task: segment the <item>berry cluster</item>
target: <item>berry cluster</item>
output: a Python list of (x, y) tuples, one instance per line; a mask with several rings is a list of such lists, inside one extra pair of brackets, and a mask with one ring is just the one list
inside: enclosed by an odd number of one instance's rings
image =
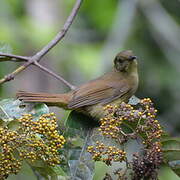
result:
[(142, 134), (143, 134), (144, 140), (144, 142), (143, 143), (147, 145), (147, 146), (152, 144), (154, 142), (159, 141), (163, 133), (163, 131), (158, 121), (158, 120), (155, 119), (156, 117), (157, 110), (153, 107), (153, 103), (152, 102), (149, 98), (146, 98), (142, 100), (141, 99), (140, 104), (141, 105), (143, 112), (142, 110), (142, 114), (141, 118), (138, 123), (136, 129), (137, 133)]
[[(150, 177), (150, 170), (153, 175), (152, 177), (156, 177), (156, 173), (155, 173), (162, 161), (162, 152), (161, 148), (160, 139), (163, 133), (163, 131), (159, 123), (156, 119), (157, 110), (153, 106), (153, 104), (150, 98), (144, 98), (136, 105), (131, 105), (123, 102), (118, 106), (107, 105), (104, 109), (106, 113), (105, 117), (100, 120), (100, 126), (99, 130), (102, 135), (113, 140), (121, 145), (125, 143), (130, 139), (141, 139), (143, 146), (144, 154), (140, 156), (136, 154), (134, 157), (132, 164), (133, 170), (136, 175), (133, 180), (139, 179), (136, 177), (141, 177), (140, 174), (144, 175), (143, 177)], [(98, 142), (95, 146), (89, 146), (88, 151), (93, 155), (93, 159), (97, 161), (104, 161), (110, 165), (112, 163), (109, 161), (120, 161), (118, 162), (126, 161), (127, 164), (126, 152), (114, 147), (116, 149), (114, 152), (119, 159), (111, 156), (112, 151), (109, 156), (109, 152), (108, 149), (113, 146), (107, 146), (102, 143)], [(108, 158), (102, 158), (106, 154)], [(127, 127), (129, 129), (127, 132)]]
[[(104, 136), (115, 139), (118, 142), (125, 142), (122, 140), (129, 138), (135, 138), (137, 134), (142, 136), (144, 141), (144, 144), (149, 145), (153, 142), (156, 141), (161, 138), (163, 131), (158, 121), (158, 120), (155, 119), (157, 111), (153, 106), (153, 104), (150, 98), (143, 98), (137, 106), (129, 105), (131, 104), (121, 103), (118, 108), (118, 106), (107, 105), (104, 109), (107, 113), (105, 117), (100, 120), (101, 124), (99, 130)], [(124, 125), (128, 125), (134, 132), (130, 134), (126, 134), (122, 129), (122, 124)]]
[(31, 163), (37, 160), (41, 160), (47, 164), (53, 166), (60, 163), (59, 152), (58, 154), (58, 149), (62, 148), (65, 142), (64, 137), (58, 133), (57, 126), (57, 119), (53, 113), (49, 113), (51, 114), (46, 114), (42, 115), (39, 119), (35, 120), (31, 114), (25, 114), (20, 118), (16, 120), (19, 124), (15, 131), (7, 127), (0, 127), (0, 151), (1, 149), (0, 156), (0, 179), (4, 179), (8, 177), (8, 175), (13, 173), (16, 174), (18, 173), (22, 165), (22, 160), (26, 160)]
[(106, 112), (106, 116), (100, 120), (101, 125), (100, 126), (99, 130), (102, 134), (103, 135), (109, 138), (111, 138), (115, 140), (117, 142), (123, 143), (127, 141), (127, 138), (134, 138), (133, 133), (127, 136), (125, 132), (123, 132), (122, 127), (123, 124), (130, 122), (137, 122), (140, 117), (142, 114), (142, 112), (138, 110), (135, 110), (134, 107), (129, 104), (127, 104), (123, 102), (118, 106), (107, 105), (104, 109)]
[(14, 140), (15, 142), (17, 137), (18, 139), (19, 135), (14, 131), (10, 131), (6, 128), (0, 128), (0, 151), (1, 149), (0, 156), (0, 179), (4, 179), (8, 177), (9, 174), (14, 173), (12, 174), (17, 174), (19, 171), (21, 167), (21, 162), (15, 158), (13, 152), (17, 147), (17, 145), (15, 146), (13, 142)]
[(111, 165), (111, 163), (112, 161), (117, 162), (121, 162), (125, 160), (126, 158), (126, 152), (114, 146), (107, 146), (102, 143), (101, 143), (98, 141), (97, 140), (95, 148), (94, 146), (89, 146), (87, 150), (87, 151), (92, 154), (92, 156), (93, 160), (98, 161), (102, 161), (106, 163), (107, 165)]
[(161, 144), (158, 142), (154, 142), (156, 143), (153, 143), (151, 148), (144, 150), (144, 154), (141, 156), (137, 153), (132, 156), (134, 156), (132, 166), (133, 164), (133, 170), (134, 172), (132, 180), (138, 180), (143, 178), (144, 179), (149, 179), (156, 180), (157, 178), (157, 171), (159, 166), (162, 162), (163, 161), (162, 156)]

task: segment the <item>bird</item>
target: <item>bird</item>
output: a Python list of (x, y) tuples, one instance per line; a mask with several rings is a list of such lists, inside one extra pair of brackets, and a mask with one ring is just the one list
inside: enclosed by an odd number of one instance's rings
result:
[(31, 102), (45, 103), (50, 106), (57, 106), (66, 110), (74, 110), (78, 112), (83, 113), (93, 118), (100, 119), (104, 117), (105, 113), (105, 107), (109, 104), (113, 106), (117, 105), (123, 102), (128, 102), (129, 98), (134, 95), (138, 87), (138, 80), (139, 82), (138, 73), (138, 68), (137, 57), (133, 54), (132, 50), (124, 50), (116, 55), (113, 62), (114, 66), (113, 66), (111, 71), (106, 73), (103, 75), (93, 80), (91, 80), (85, 83), (66, 93), (58, 94), (40, 93), (36, 93), (21, 91), (19, 91), (16, 95), (19, 100), (30, 103)]

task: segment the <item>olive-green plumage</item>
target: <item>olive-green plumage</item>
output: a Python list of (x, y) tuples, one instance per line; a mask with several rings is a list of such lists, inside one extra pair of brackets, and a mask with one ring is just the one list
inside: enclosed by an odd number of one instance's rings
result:
[(43, 102), (49, 104), (47, 105), (52, 105), (61, 107), (65, 109), (73, 109), (87, 114), (93, 117), (100, 118), (104, 116), (104, 112), (103, 107), (108, 104), (116, 105), (122, 102), (126, 102), (136, 91), (138, 86), (138, 80), (137, 63), (136, 56), (134, 56), (131, 50), (123, 51), (118, 53), (114, 60), (114, 65), (113, 70), (96, 79), (90, 81), (86, 83), (67, 93), (61, 94), (38, 93), (18, 92), (17, 97), (25, 102)]

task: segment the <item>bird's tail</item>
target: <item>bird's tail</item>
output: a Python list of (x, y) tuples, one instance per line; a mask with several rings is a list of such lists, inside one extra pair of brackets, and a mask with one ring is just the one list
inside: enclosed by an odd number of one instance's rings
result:
[(68, 107), (67, 106), (72, 97), (71, 93), (57, 94), (41, 93), (34, 93), (22, 91), (19, 91), (16, 95), (16, 96), (18, 99), (23, 101), (24, 102), (37, 102), (46, 103), (48, 105), (53, 106), (57, 106), (65, 108), (63, 109), (68, 109)]

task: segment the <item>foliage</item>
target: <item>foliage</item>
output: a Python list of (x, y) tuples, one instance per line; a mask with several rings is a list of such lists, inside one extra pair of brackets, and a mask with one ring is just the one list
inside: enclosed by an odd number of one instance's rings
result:
[[(122, 49), (132, 49), (139, 58), (139, 65), (140, 83), (138, 93), (139, 97), (147, 96), (152, 98), (159, 110), (158, 119), (170, 133), (177, 136), (180, 130), (179, 121), (179, 91), (180, 87), (179, 80), (179, 42), (179, 29), (180, 17), (179, 4), (177, 0), (141, 1), (118, 0), (104, 1), (86, 0), (83, 4), (76, 21), (64, 42), (63, 46), (58, 46), (49, 54), (47, 63), (54, 63), (58, 71), (75, 84), (79, 84), (96, 76), (107, 70), (110, 66), (111, 60), (116, 52)], [(0, 8), (0, 23), (1, 27), (0, 40), (0, 52), (10, 52), (12, 47), (14, 53), (28, 55), (32, 54), (32, 51), (36, 52), (49, 41), (60, 26), (74, 2), (73, 0), (65, 1), (42, 1), (41, 6), (32, 6), (40, 1), (24, 1), (2, 0)], [(95, 162), (95, 169), (88, 168), (88, 163), (80, 162), (80, 158), (81, 150), (84, 145), (84, 140), (87, 136), (86, 131), (80, 121), (75, 129), (73, 124), (68, 124), (70, 127), (65, 134), (72, 143), (67, 142), (63, 150), (65, 154), (72, 158), (73, 162), (71, 168), (68, 166), (68, 162), (64, 162), (63, 170), (59, 166), (55, 168), (48, 167), (48, 173), (56, 176), (58, 170), (61, 178), (68, 176), (65, 172), (72, 172), (74, 175), (74, 168), (77, 162), (85, 168), (88, 172), (89, 178), (94, 173), (96, 178), (104, 176), (109, 177), (107, 167), (103, 162)], [(18, 78), (12, 84), (8, 83), (0, 87), (0, 95), (4, 97), (7, 96), (14, 96), (15, 92), (20, 89), (30, 89), (35, 90), (59, 92), (62, 90), (62, 85), (58, 86), (57, 82), (50, 81), (43, 73), (36, 74), (31, 72), (27, 72), (26, 76)], [(14, 122), (14, 118), (19, 118), (25, 113), (31, 113), (36, 120), (43, 114), (49, 113), (45, 105), (37, 105), (35, 108), (33, 105), (19, 106), (20, 102), (5, 100), (0, 105), (1, 125), (16, 129), (19, 124)], [(179, 175), (179, 138), (162, 137), (162, 146), (165, 163), (169, 166)], [(106, 144), (106, 138), (95, 130), (89, 137), (92, 141), (92, 145), (96, 146), (96, 141), (102, 142)], [(3, 77), (7, 70), (14, 68), (17, 64), (2, 62), (0, 66), (0, 76)], [(48, 178), (44, 168), (41, 163), (37, 169), (44, 177)], [(72, 113), (70, 116), (71, 122), (79, 120), (79, 115)], [(128, 16), (132, 11), (132, 7), (135, 1), (136, 3), (132, 18), (128, 20)], [(144, 157), (137, 156), (138, 162), (142, 162)], [(9, 58), (4, 58), (0, 57), (0, 61), (5, 61)], [(1, 108), (3, 104), (7, 106), (4, 114), (4, 108)], [(39, 110), (41, 114), (37, 115), (35, 110)], [(123, 28), (129, 24), (128, 30)], [(131, 133), (126, 126), (122, 129), (126, 129)], [(71, 154), (77, 154), (73, 158)], [(161, 172), (167, 173), (167, 170)], [(172, 179), (172, 176), (167, 180)], [(88, 117), (81, 117), (85, 119)]]
[[(144, 178), (157, 179), (157, 171), (162, 164), (168, 164), (179, 176), (179, 155), (180, 149), (179, 138), (170, 138), (164, 133), (156, 117), (157, 110), (153, 106), (152, 101), (148, 98), (140, 100), (132, 98), (129, 104), (123, 103), (118, 106), (107, 105), (104, 110), (107, 115), (99, 121), (96, 120), (79, 113), (72, 111), (65, 123), (65, 127), (57, 127), (57, 119), (53, 113), (48, 113), (48, 108), (42, 104), (37, 105), (20, 103), (20, 101), (9, 99), (1, 100), (0, 105), (1, 109), (0, 146), (1, 151), (0, 155), (1, 161), (1, 179), (5, 179), (11, 174), (15, 174), (19, 173), (23, 161), (26, 161), (36, 174), (48, 179), (48, 177), (55, 178), (60, 178), (85, 179), (90, 180), (97, 176), (98, 166), (104, 169), (100, 178), (114, 178), (125, 179), (130, 177), (134, 180)], [(129, 154), (127, 150), (130, 141), (138, 141), (139, 152)], [(98, 161), (102, 161), (105, 165), (96, 163), (92, 160)], [(59, 130), (63, 131), (64, 136), (59, 134)], [(127, 149), (123, 149), (127, 144)], [(125, 161), (125, 166), (121, 163)], [(114, 168), (110, 170), (109, 166)], [(116, 165), (116, 169), (112, 166)]]
[(170, 138), (165, 138), (161, 141), (163, 146), (163, 149), (164, 157), (169, 166), (171, 167), (178, 176), (180, 176), (180, 138), (172, 138), (168, 137)]
[[(16, 174), (20, 171), (22, 164), (24, 160), (28, 162), (34, 169), (39, 170), (39, 168), (46, 170), (46, 173), (44, 173), (47, 177), (48, 171), (48, 166), (54, 166), (60, 163), (60, 157), (58, 151), (64, 145), (65, 141), (64, 136), (60, 135), (57, 129), (57, 119), (53, 113), (48, 114), (44, 114), (45, 110), (47, 112), (48, 110), (46, 106), (42, 105), (38, 108), (34, 106), (33, 107), (30, 112), (34, 112), (34, 116), (31, 114), (24, 114), (28, 110), (21, 111), (20, 104), (16, 101), (7, 99), (0, 102), (1, 111), (0, 144), (0, 179), (5, 179), (11, 174)], [(23, 115), (19, 114), (23, 113)]]
[[(157, 175), (157, 170), (162, 162), (162, 149), (160, 141), (163, 132), (160, 125), (156, 119), (155, 120), (157, 110), (153, 106), (152, 101), (149, 98), (141, 100), (138, 107), (123, 103), (119, 107), (108, 105), (104, 108), (107, 112), (107, 115), (101, 120), (101, 124), (99, 129), (103, 136), (107, 137), (111, 142), (113, 141), (118, 144), (118, 147), (103, 144), (98, 141), (95, 146), (89, 146), (88, 151), (93, 155), (92, 158), (96, 161), (102, 161), (111, 166), (113, 162), (126, 162), (126, 170), (122, 170), (120, 166), (115, 172), (119, 179), (125, 179), (127, 175), (127, 170), (131, 168), (133, 172), (132, 179), (137, 180), (143, 178), (149, 178), (156, 179)], [(143, 146), (141, 148), (141, 153), (134, 153), (132, 160), (129, 162), (125, 151), (117, 148), (121, 146), (121, 147), (129, 141), (132, 139), (141, 142)], [(123, 125), (127, 126), (127, 128), (123, 128)]]
[[(100, 122), (100, 127), (90, 130), (88, 127), (92, 126), (93, 119), (90, 119), (82, 115), (73, 112), (68, 120), (70, 121), (69, 125), (73, 128), (79, 129), (81, 131), (76, 131), (76, 134), (80, 134), (84, 131), (91, 131), (91, 136), (84, 135), (84, 139), (88, 139), (90, 146), (88, 146), (87, 151), (91, 153), (92, 157), (95, 161), (99, 161), (104, 162), (102, 176), (99, 176), (100, 179), (104, 178), (115, 179), (113, 178), (126, 179), (145, 179), (143, 178), (157, 179), (158, 171), (162, 165), (167, 164), (178, 174), (179, 172), (179, 148), (178, 144), (179, 138), (174, 138), (174, 143), (172, 138), (168, 137), (164, 131), (156, 118), (157, 110), (153, 106), (152, 102), (148, 97), (139, 101), (136, 97), (130, 99), (129, 104), (123, 103), (119, 106), (114, 107), (110, 105), (106, 106), (105, 110), (107, 114)], [(132, 141), (137, 141), (140, 151), (132, 154), (132, 152), (128, 153), (129, 148), (128, 143)], [(81, 147), (83, 150), (87, 145), (81, 143)], [(97, 165), (94, 171), (95, 176), (98, 170)], [(124, 160), (126, 166), (122, 165)], [(176, 160), (172, 163), (168, 163), (173, 160)], [(109, 165), (108, 169), (104, 164)], [(97, 124), (93, 125), (97, 127)], [(124, 148), (126, 145), (126, 151)]]

